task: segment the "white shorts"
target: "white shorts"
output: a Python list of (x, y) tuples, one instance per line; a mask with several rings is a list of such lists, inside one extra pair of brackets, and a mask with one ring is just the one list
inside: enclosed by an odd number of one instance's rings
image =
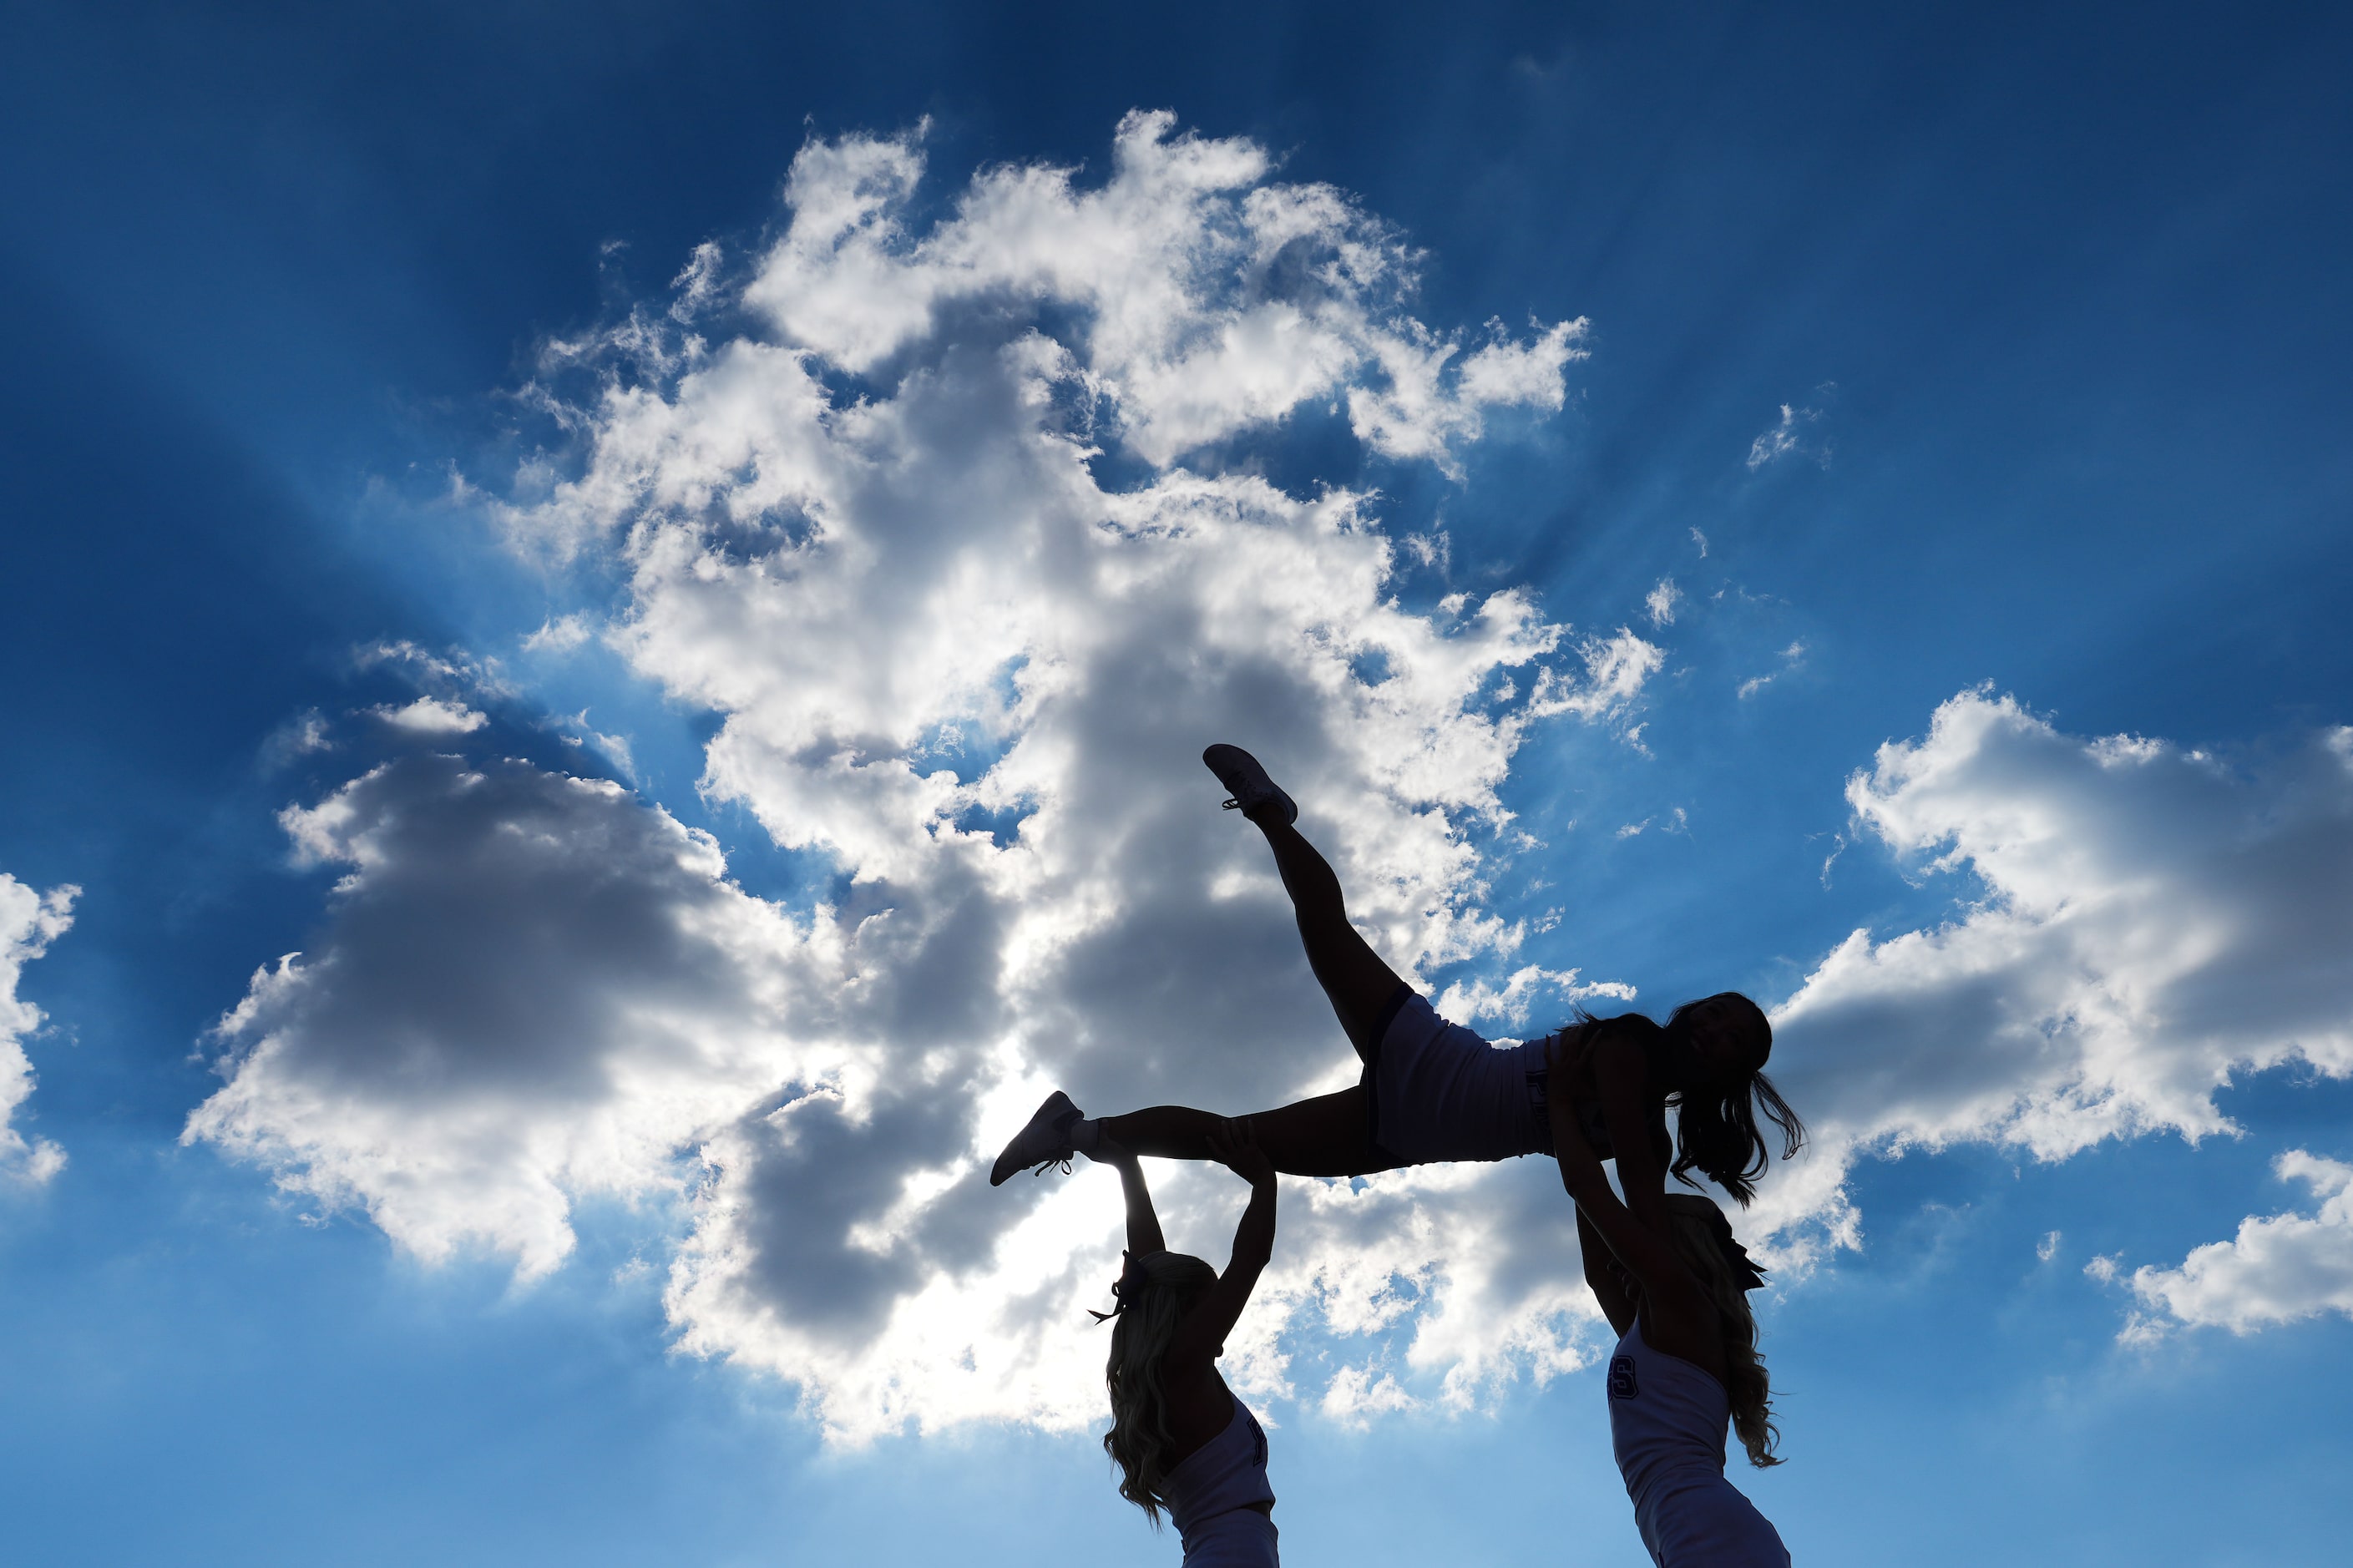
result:
[(1268, 1515), (1252, 1509), (1234, 1509), (1201, 1522), (1184, 1537), (1183, 1568), (1279, 1568), (1278, 1532)]
[(1654, 1563), (1662, 1568), (1791, 1568), (1791, 1556), (1776, 1529), (1719, 1470), (1656, 1495), (1648, 1512), (1638, 1509), (1638, 1528)]
[(1544, 1039), (1497, 1048), (1474, 1032), (1440, 1018), (1425, 998), (1404, 991), (1393, 1016), (1377, 1039), (1362, 1079), (1368, 1094), (1371, 1136), (1376, 1151), (1403, 1164), (1489, 1161), (1553, 1152), (1543, 1093), (1546, 1069)]

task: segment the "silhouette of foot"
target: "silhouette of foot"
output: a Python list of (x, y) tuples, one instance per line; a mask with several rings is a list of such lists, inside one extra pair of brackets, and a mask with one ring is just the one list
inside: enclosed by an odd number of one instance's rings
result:
[(1050, 1166), (1059, 1165), (1066, 1171), (1075, 1152), (1071, 1142), (1071, 1131), (1082, 1118), (1082, 1112), (1062, 1090), (1057, 1089), (1048, 1097), (1023, 1129), (1008, 1142), (995, 1162), (990, 1176), (991, 1186), (1000, 1185), (1017, 1171), (1034, 1166), (1039, 1174)]
[(1227, 809), (1237, 809), (1254, 823), (1272, 822), (1286, 826), (1295, 823), (1299, 811), (1291, 797), (1273, 784), (1264, 769), (1251, 754), (1237, 746), (1218, 742), (1206, 748), (1201, 758), (1228, 791), (1230, 797), (1223, 803)]

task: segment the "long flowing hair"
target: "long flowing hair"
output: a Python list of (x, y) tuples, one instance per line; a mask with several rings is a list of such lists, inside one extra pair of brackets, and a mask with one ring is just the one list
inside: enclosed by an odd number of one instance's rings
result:
[(1670, 1173), (1691, 1186), (1690, 1170), (1699, 1170), (1745, 1208), (1754, 1200), (1756, 1180), (1769, 1165), (1769, 1147), (1757, 1122), (1758, 1109), (1780, 1133), (1783, 1159), (1792, 1158), (1806, 1140), (1805, 1125), (1761, 1069), (1773, 1044), (1771, 1026), (1762, 1009), (1743, 994), (1729, 992), (1678, 1005), (1662, 1026), (1640, 1013), (1597, 1018), (1581, 1008), (1561, 1033), (1568, 1037), (1603, 1026), (1623, 1030), (1647, 1050), (1664, 1050), (1672, 1058), (1692, 1040), (1694, 1011), (1711, 1004), (1730, 1005), (1748, 1038), (1754, 1065), (1735, 1085), (1719, 1094), (1696, 1094), (1683, 1087), (1670, 1092), (1666, 1103), (1679, 1110)]
[(1757, 1346), (1757, 1329), (1746, 1292), (1761, 1286), (1760, 1273), (1736, 1239), (1719, 1205), (1703, 1194), (1674, 1193), (1666, 1194), (1674, 1247), (1717, 1309), (1733, 1427), (1754, 1466), (1763, 1468), (1784, 1462), (1775, 1454), (1779, 1434), (1771, 1417), (1769, 1380)]
[(1662, 1028), (1671, 1049), (1690, 1040), (1694, 1011), (1709, 1004), (1727, 1005), (1740, 1019), (1752, 1046), (1754, 1065), (1742, 1080), (1719, 1095), (1693, 1096), (1689, 1091), (1678, 1091), (1678, 1152), (1671, 1172), (1685, 1181), (1690, 1168), (1700, 1169), (1745, 1208), (1754, 1199), (1755, 1181), (1770, 1165), (1769, 1145), (1757, 1125), (1757, 1108), (1781, 1134), (1782, 1159), (1793, 1158), (1805, 1141), (1805, 1126), (1762, 1070), (1772, 1047), (1772, 1028), (1761, 1007), (1742, 993), (1727, 992), (1677, 1006)]
[(1144, 1510), (1157, 1529), (1166, 1500), (1161, 1489), (1168, 1469), (1166, 1460), (1174, 1442), (1167, 1425), (1163, 1381), (1164, 1358), (1181, 1321), (1219, 1277), (1215, 1269), (1202, 1258), (1164, 1251), (1130, 1258), (1122, 1280), (1106, 1373), (1113, 1425), (1102, 1439), (1105, 1450), (1121, 1472), (1119, 1495)]

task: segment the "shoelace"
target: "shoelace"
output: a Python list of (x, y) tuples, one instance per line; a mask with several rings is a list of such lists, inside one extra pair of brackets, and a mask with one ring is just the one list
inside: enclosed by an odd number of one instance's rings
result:
[(1241, 809), (1241, 804), (1238, 798), (1228, 798), (1222, 804), (1221, 808), (1227, 810), (1237, 810)]
[(1032, 1172), (1033, 1176), (1040, 1176), (1050, 1169), (1059, 1167), (1063, 1174), (1073, 1174), (1073, 1161), (1075, 1157), (1073, 1153), (1049, 1158), (1038, 1165)]

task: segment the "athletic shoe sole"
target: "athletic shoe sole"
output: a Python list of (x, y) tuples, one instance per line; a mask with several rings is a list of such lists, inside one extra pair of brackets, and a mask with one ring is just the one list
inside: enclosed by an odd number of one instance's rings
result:
[(1229, 792), (1226, 809), (1238, 809), (1256, 822), (1262, 806), (1271, 802), (1278, 806), (1283, 825), (1295, 824), (1299, 811), (1291, 797), (1272, 783), (1264, 767), (1250, 753), (1238, 746), (1217, 742), (1205, 749), (1201, 759)]
[(1019, 1132), (1005, 1147), (991, 1168), (990, 1185), (998, 1186), (1019, 1170), (1060, 1163), (1074, 1154), (1069, 1137), (1070, 1130), (1082, 1113), (1062, 1090), (1053, 1090)]

